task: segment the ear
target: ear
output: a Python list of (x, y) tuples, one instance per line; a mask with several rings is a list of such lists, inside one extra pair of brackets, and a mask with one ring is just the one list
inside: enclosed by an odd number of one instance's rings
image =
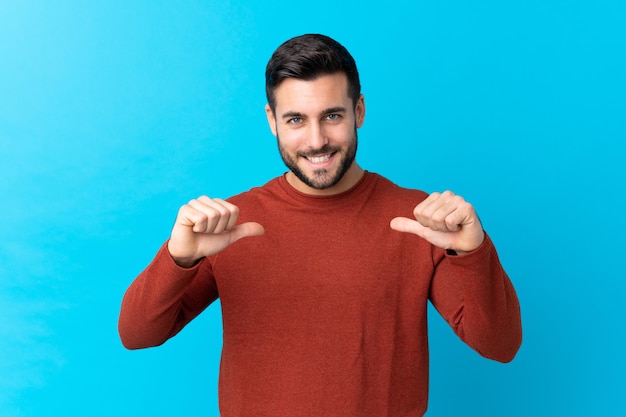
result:
[(274, 136), (277, 136), (276, 125), (276, 119), (274, 113), (271, 108), (269, 104), (266, 104), (265, 109), (266, 114), (268, 123), (271, 131)]
[(356, 127), (359, 128), (363, 125), (366, 111), (364, 96), (361, 94), (356, 104), (355, 110), (356, 122)]

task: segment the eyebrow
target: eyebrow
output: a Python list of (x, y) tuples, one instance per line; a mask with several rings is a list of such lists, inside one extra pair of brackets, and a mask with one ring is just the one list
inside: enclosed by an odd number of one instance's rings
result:
[[(344, 113), (346, 112), (346, 108), (341, 106), (337, 106), (335, 107), (331, 107), (324, 110), (320, 113), (320, 116), (336, 113)], [(304, 118), (306, 117), (303, 113), (295, 111), (290, 111), (283, 113), (281, 117), (284, 119), (297, 117), (300, 118)]]

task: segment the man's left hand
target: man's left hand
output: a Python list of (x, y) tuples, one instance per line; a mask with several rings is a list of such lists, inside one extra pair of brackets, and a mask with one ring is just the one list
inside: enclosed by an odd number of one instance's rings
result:
[(480, 221), (472, 205), (467, 202), (461, 197), (449, 191), (433, 193), (422, 202), (416, 206), (413, 212), (415, 219), (400, 217), (393, 218), (390, 224), (392, 229), (402, 232), (415, 234), (423, 238), (433, 245), (448, 250), (453, 250), (458, 254), (463, 254), (478, 248), (483, 242), (485, 235)]

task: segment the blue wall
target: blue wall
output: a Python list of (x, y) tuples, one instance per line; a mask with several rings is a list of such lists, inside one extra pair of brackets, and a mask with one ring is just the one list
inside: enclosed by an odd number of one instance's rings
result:
[(116, 326), (121, 294), (168, 236), (178, 206), (202, 193), (227, 198), (284, 172), (264, 116), (264, 66), (272, 51), (288, 37), (315, 31), (335, 37), (351, 50), (359, 65), (369, 113), (360, 134), (359, 164), (402, 185), (432, 191), (450, 188), (475, 204), (518, 291), (523, 311), (525, 339), (516, 361), (505, 366), (483, 359), (460, 342), (436, 314), (431, 317), (431, 416), (613, 416), (626, 413), (623, 304), (625, 285), (623, 200), (626, 129), (626, 4), (622, 1), (399, 1), (384, 7), (360, 1), (317, 3), (238, 1), (0, 1), (0, 406), (0, 415), (9, 417), (217, 415), (216, 389), (221, 337), (219, 304), (215, 304), (176, 337), (157, 349), (128, 352), (119, 343)]

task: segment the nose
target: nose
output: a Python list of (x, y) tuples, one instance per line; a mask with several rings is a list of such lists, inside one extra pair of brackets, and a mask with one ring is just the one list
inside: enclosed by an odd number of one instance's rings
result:
[(315, 150), (323, 148), (324, 146), (328, 144), (328, 140), (325, 133), (324, 129), (320, 122), (315, 123), (311, 123), (308, 138), (308, 142), (307, 144), (310, 149), (315, 149)]

